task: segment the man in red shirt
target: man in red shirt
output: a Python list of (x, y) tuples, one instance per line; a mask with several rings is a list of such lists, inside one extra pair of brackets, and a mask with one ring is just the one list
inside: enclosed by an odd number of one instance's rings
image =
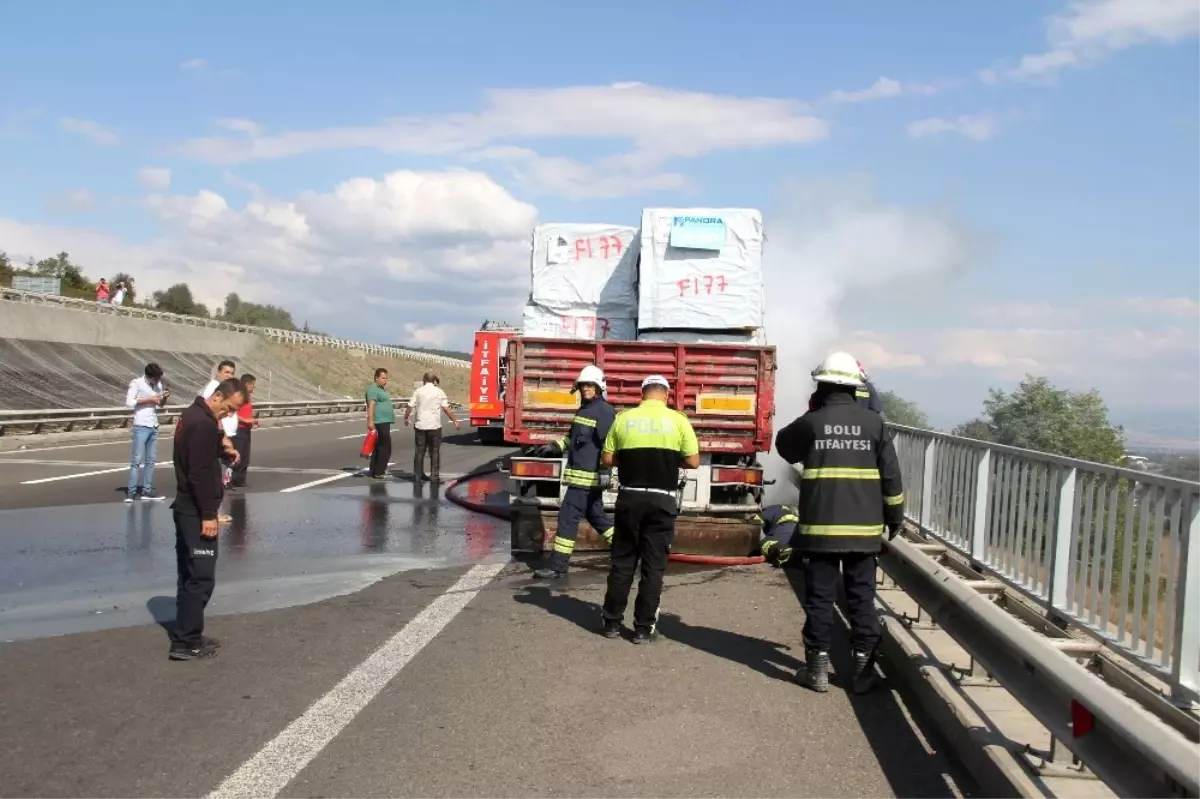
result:
[(241, 382), (245, 389), (245, 401), (237, 413), (238, 425), (237, 432), (232, 440), (235, 448), (241, 457), (233, 467), (230, 482), (230, 489), (240, 489), (245, 487), (251, 451), (251, 430), (259, 426), (259, 422), (254, 416), (252, 397), (257, 379), (251, 374), (244, 374), (241, 378)]

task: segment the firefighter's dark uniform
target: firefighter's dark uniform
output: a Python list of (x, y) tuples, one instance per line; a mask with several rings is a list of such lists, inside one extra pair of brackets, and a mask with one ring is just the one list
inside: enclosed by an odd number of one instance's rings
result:
[(857, 388), (855, 395), (857, 403), (862, 407), (879, 414), (883, 414), (883, 407), (877, 391), (871, 382), (868, 379), (863, 386)]
[(568, 454), (562, 480), (566, 488), (557, 518), (557, 528), (548, 569), (540, 570), (536, 575), (540, 577), (551, 576), (549, 572), (561, 575), (567, 571), (575, 546), (581, 520), (586, 518), (593, 528), (611, 544), (613, 521), (604, 509), (601, 458), (602, 447), (616, 416), (615, 408), (600, 396), (591, 400), (582, 402), (566, 435), (549, 445), (552, 450)]
[(884, 532), (898, 530), (903, 521), (903, 492), (898, 460), (881, 416), (858, 405), (849, 390), (830, 392), (819, 409), (805, 414), (777, 433), (776, 450), (788, 463), (803, 463), (797, 530), (790, 548), (806, 555), (803, 640), (808, 654), (821, 653), (827, 658), (833, 622), (837, 580), (840, 571), (850, 618), (856, 673), (872, 668), (873, 656), (881, 632), (874, 604), (876, 563)]
[(758, 552), (773, 563), (777, 560), (779, 552), (790, 545), (799, 520), (795, 506), (778, 504), (765, 507), (762, 511), (750, 518), (763, 526), (762, 533), (757, 547)]
[(641, 576), (634, 608), (635, 642), (648, 642), (655, 634), (663, 580), (678, 513), (679, 473), (682, 459), (698, 453), (698, 442), (693, 428), (685, 415), (670, 408), (661, 400), (643, 400), (640, 405), (618, 414), (604, 445), (604, 453), (613, 453), (619, 487), (617, 498), (610, 573), (602, 612), (606, 635), (615, 635), (624, 616), (635, 572), (640, 565)]

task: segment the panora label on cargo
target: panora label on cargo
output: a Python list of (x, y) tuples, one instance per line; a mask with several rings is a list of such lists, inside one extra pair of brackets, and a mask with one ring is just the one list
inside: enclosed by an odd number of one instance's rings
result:
[(725, 223), (723, 218), (710, 216), (693, 216), (680, 215), (672, 217), (669, 241), (670, 246), (679, 248), (721, 251), (725, 245)]

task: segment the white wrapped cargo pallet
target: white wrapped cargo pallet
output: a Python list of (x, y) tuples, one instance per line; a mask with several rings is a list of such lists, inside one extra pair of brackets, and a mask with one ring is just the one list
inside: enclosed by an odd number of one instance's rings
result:
[(761, 328), (741, 331), (655, 330), (638, 330), (637, 341), (662, 342), (688, 344), (739, 344), (749, 346), (760, 346), (768, 344)]
[(531, 263), (531, 302), (561, 312), (592, 309), (601, 306), (620, 310), (622, 316), (634, 317), (637, 309), (636, 276), (636, 228), (601, 223), (555, 223), (538, 225), (534, 230)]
[(634, 340), (636, 336), (636, 321), (626, 312), (614, 312), (583, 309), (561, 312), (531, 303), (524, 306), (522, 322), (522, 335), (532, 337), (580, 340)]
[(762, 328), (764, 321), (764, 295), (762, 266), (763, 226), (761, 212), (754, 209), (655, 209), (643, 209), (639, 238), (640, 264), (638, 271), (638, 329), (695, 329), (721, 331)]

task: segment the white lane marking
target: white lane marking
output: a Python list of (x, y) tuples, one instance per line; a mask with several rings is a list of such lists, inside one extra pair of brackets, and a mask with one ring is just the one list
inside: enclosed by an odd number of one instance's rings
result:
[[(85, 477), (100, 475), (118, 472), (127, 472), (130, 468), (129, 464), (121, 467), (101, 470), (92, 471), (25, 481), (20, 482), (23, 485), (32, 485)], [(156, 468), (166, 465), (171, 465), (172, 461), (169, 460), (155, 463)]]
[(345, 440), (365, 437), (366, 433), (357, 433), (352, 435), (339, 437), (337, 440)]
[[(366, 473), (366, 468), (353, 471), (345, 471), (306, 483), (281, 489), (280, 493), (286, 493), (295, 492), (307, 488)], [(387, 466), (392, 466), (395, 462), (388, 462)]]
[[(130, 443), (128, 439), (123, 438), (112, 441), (65, 445), (59, 445), (47, 447), (5, 450), (5, 454), (21, 454), (83, 448), (87, 448), (107, 446), (118, 446), (129, 447)], [(264, 432), (270, 430), (288, 429), (317, 426), (323, 426), (337, 424), (345, 424), (351, 422), (361, 422), (360, 418), (303, 423), (287, 425), (275, 425), (258, 428), (255, 432)], [(160, 437), (159, 441), (160, 445), (167, 444), (171, 441), (170, 437)]]
[(123, 465), (129, 467), (129, 463), (122, 463), (114, 461), (87, 461), (65, 460), (26, 459), (6, 458), (0, 458), (0, 465), (30, 465), (53, 466), (70, 466), (115, 467)]
[(230, 797), (276, 797), (380, 692), (507, 564), (502, 562), (476, 565), (367, 658), (208, 795), (212, 799)]

